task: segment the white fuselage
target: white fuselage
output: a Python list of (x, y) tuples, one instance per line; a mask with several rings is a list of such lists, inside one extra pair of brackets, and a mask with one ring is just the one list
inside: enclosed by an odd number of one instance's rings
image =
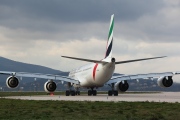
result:
[(73, 86), (78, 87), (88, 87), (86, 88), (93, 87), (102, 87), (106, 82), (110, 80), (114, 72), (115, 68), (115, 63), (94, 63), (86, 65), (74, 70), (69, 73), (69, 77), (71, 77), (77, 80), (79, 80), (80, 84), (79, 86), (75, 85)]

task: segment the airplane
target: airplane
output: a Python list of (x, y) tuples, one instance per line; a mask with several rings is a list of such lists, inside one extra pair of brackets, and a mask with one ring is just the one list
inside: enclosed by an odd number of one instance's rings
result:
[[(36, 73), (18, 72), (4, 71), (0, 71), (0, 74), (9, 75), (9, 76), (6, 80), (6, 85), (10, 88), (14, 88), (18, 87), (20, 80), (24, 77), (29, 77), (37, 79), (37, 78), (46, 79), (47, 81), (44, 85), (44, 90), (48, 93), (52, 93), (56, 90), (57, 86), (55, 81), (60, 81), (67, 82), (68, 90), (66, 90), (65, 95), (68, 96), (72, 95), (70, 96), (80, 95), (79, 87), (80, 88), (85, 88), (89, 89), (88, 92), (88, 96), (96, 96), (97, 94), (97, 90), (93, 90), (105, 85), (109, 85), (111, 89), (107, 92), (109, 96), (115, 95), (113, 96), (118, 96), (118, 92), (124, 92), (128, 90), (129, 86), (128, 81), (131, 80), (135, 80), (148, 78), (155, 79), (153, 78), (158, 78), (157, 80), (157, 84), (161, 87), (168, 87), (172, 86), (173, 82), (172, 76), (180, 74), (180, 72), (173, 72), (153, 73), (145, 74), (127, 75), (123, 75), (113, 76), (115, 70), (115, 66), (119, 64), (121, 64), (140, 61), (162, 58), (166, 57), (166, 56), (137, 59), (132, 60), (118, 61), (113, 57), (112, 56), (113, 37), (114, 19), (114, 13), (111, 17), (108, 37), (106, 49), (105, 56), (102, 60), (96, 60), (88, 59), (73, 57), (66, 56), (62, 56), (60, 57), (71, 59), (89, 62), (91, 63), (73, 70), (69, 73), (69, 76), (64, 76), (48, 74)], [(72, 89), (74, 86), (74, 90)]]

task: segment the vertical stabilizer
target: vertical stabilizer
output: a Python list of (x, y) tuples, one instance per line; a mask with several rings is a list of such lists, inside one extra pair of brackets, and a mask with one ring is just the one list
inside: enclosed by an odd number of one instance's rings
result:
[(112, 51), (113, 39), (113, 35), (114, 21), (114, 15), (115, 14), (111, 15), (111, 17), (109, 29), (108, 39), (107, 43), (106, 50), (105, 58), (111, 58), (112, 56)]

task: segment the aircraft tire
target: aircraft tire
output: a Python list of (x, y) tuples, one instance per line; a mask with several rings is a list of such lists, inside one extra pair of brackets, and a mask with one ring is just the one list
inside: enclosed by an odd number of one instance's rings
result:
[(88, 96), (91, 96), (92, 95), (92, 91), (90, 90), (88, 90)]
[(108, 92), (108, 96), (112, 96), (112, 90), (109, 90)]
[(75, 96), (75, 91), (73, 89), (71, 92), (71, 96)]
[(114, 96), (118, 96), (118, 91), (116, 90), (114, 90)]
[(80, 95), (80, 91), (76, 91), (76, 95)]
[(70, 95), (70, 91), (68, 90), (66, 90), (66, 96), (69, 96)]
[(92, 91), (93, 96), (96, 96), (97, 95), (97, 91), (95, 90)]

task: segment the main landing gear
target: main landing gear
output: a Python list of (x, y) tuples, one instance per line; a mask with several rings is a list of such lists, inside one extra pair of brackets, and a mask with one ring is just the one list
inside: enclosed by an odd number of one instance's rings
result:
[(96, 96), (97, 95), (97, 91), (96, 90), (92, 90), (95, 88), (91, 88), (91, 90), (88, 90), (88, 96), (92, 96), (90, 95)]
[(76, 90), (71, 90), (71, 89), (73, 85), (71, 85), (71, 83), (66, 84), (68, 85), (69, 90), (66, 90), (66, 94), (65, 92), (66, 96), (70, 96), (71, 94), (71, 96), (80, 95), (80, 92), (78, 87), (76, 88), (74, 89)]
[(66, 96), (70, 96), (71, 94), (71, 96), (80, 95), (80, 91), (70, 90), (66, 90)]
[(118, 96), (118, 91), (116, 90), (109, 90), (108, 92), (108, 96), (113, 96), (111, 95)]
[(108, 91), (108, 96), (113, 96), (111, 95), (118, 96), (118, 91), (116, 90), (114, 90), (114, 83), (110, 84), (112, 85), (108, 85), (111, 87), (111, 90)]

